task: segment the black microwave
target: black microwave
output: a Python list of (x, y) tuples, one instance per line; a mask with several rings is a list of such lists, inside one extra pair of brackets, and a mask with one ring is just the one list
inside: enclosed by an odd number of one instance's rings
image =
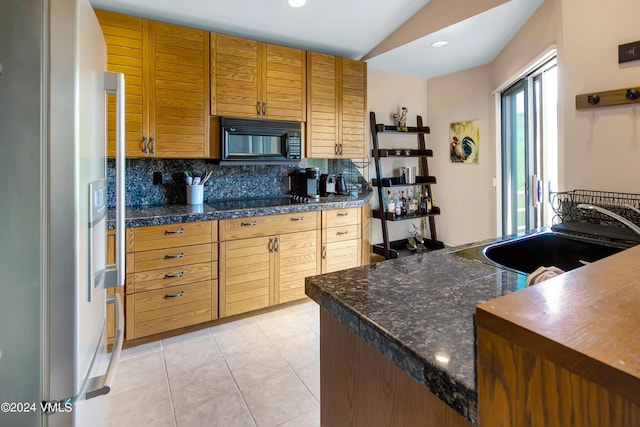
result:
[(219, 141), (218, 147), (213, 147), (213, 157), (217, 158), (221, 164), (249, 165), (254, 164), (297, 164), (302, 157), (302, 124), (298, 122), (270, 120), (248, 119), (228, 117), (219, 117), (212, 121), (212, 134), (216, 133), (216, 137)]

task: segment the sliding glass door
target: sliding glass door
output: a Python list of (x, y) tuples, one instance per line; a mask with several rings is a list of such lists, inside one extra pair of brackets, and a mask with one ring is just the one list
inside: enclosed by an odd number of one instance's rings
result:
[(502, 174), (502, 231), (504, 235), (516, 233), (550, 224), (551, 216), (548, 210), (548, 189), (557, 188), (557, 71), (555, 58), (508, 87), (501, 95), (501, 113), (502, 143), (501, 152)]

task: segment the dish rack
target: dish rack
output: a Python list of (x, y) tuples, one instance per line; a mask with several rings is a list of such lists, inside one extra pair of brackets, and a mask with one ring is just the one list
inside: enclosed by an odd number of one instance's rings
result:
[(585, 190), (577, 190), (572, 191), (551, 193), (551, 205), (555, 213), (553, 220), (553, 224), (564, 223), (573, 223), (577, 222), (593, 224), (613, 225), (623, 227), (625, 226), (611, 217), (597, 211), (577, 208), (579, 204), (589, 204), (599, 206), (620, 215), (634, 223), (640, 225), (640, 215), (624, 205), (630, 205), (640, 210), (640, 194)]

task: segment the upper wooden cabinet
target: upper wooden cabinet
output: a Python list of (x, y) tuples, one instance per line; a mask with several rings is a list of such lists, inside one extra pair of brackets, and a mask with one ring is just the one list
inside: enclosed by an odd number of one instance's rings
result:
[[(176, 25), (158, 22), (96, 9), (96, 14), (101, 25), (107, 46), (107, 69), (125, 74), (126, 152), (127, 157), (157, 156), (162, 157), (207, 157), (209, 147), (208, 141), (209, 57), (209, 41), (208, 32)], [(108, 121), (107, 125), (108, 155), (113, 156), (115, 152), (115, 101), (110, 94), (108, 102)]]
[(363, 158), (368, 157), (365, 130), (367, 78), (367, 70), (365, 62), (314, 52), (307, 52), (307, 158)]
[(298, 121), (306, 121), (306, 54), (304, 50), (276, 45), (222, 34), (210, 33), (211, 57), (211, 115)]
[[(148, 113), (145, 103), (148, 96), (143, 94), (143, 89), (146, 85), (144, 67), (145, 57), (148, 44), (148, 21), (144, 19), (100, 10), (94, 10), (102, 27), (107, 49), (107, 71), (118, 72), (125, 74), (125, 144), (127, 156), (144, 156), (142, 138), (148, 134)], [(108, 95), (107, 114), (107, 156), (115, 156), (115, 122), (116, 108), (114, 95)]]

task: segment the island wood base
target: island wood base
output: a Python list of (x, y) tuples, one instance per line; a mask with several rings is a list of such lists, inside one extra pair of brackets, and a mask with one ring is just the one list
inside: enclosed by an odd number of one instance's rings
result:
[(471, 427), (471, 423), (447, 405), (346, 327), (325, 310), (321, 309), (320, 324), (321, 421), (322, 427), (367, 426)]

